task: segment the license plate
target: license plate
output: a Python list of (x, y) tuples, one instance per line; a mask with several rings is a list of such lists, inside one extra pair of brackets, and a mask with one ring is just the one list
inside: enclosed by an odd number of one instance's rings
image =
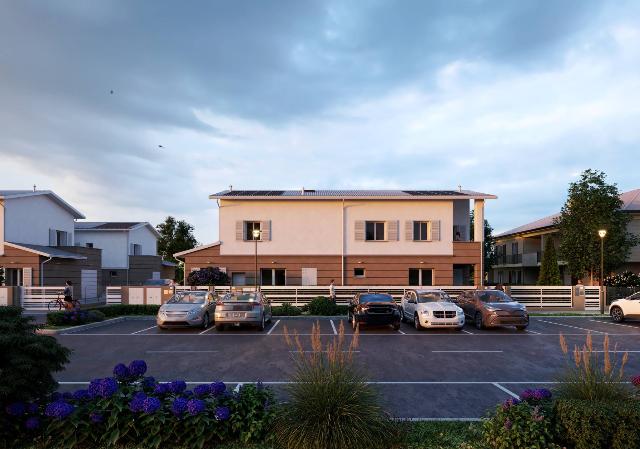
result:
[(233, 317), (239, 318), (242, 317), (242, 313), (236, 312), (234, 312), (233, 315)]

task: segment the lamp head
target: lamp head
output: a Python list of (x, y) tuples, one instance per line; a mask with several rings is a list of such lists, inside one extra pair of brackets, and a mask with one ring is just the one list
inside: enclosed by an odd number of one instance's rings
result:
[(259, 229), (255, 229), (252, 231), (252, 235), (254, 239), (259, 239), (261, 234), (261, 231)]
[(608, 230), (602, 229), (598, 231), (598, 234), (600, 238), (604, 238), (606, 236), (607, 232), (607, 231)]

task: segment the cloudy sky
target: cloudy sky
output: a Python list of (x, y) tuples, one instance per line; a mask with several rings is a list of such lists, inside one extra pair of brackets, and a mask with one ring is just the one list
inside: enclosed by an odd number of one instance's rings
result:
[(567, 184), (586, 168), (603, 169), (622, 191), (640, 187), (637, 169), (640, 153), (640, 2), (550, 1), (310, 1), (82, 1), (60, 0), (52, 2), (0, 0), (0, 187), (53, 189), (92, 219), (159, 221), (168, 214), (193, 222), (200, 243), (217, 239), (217, 210), (208, 195), (233, 184), (234, 188), (375, 188), (450, 189), (458, 185), (500, 196), (488, 206), (487, 217), (496, 230), (505, 230), (557, 211), (565, 198)]

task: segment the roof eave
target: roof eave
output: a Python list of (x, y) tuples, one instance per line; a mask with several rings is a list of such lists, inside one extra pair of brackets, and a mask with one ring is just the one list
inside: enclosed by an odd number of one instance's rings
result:
[(468, 194), (463, 195), (421, 196), (416, 195), (396, 196), (355, 196), (351, 195), (333, 196), (321, 196), (317, 195), (303, 196), (230, 196), (211, 194), (208, 199), (230, 200), (228, 201), (239, 200), (329, 200), (337, 201), (344, 200), (410, 200), (412, 201), (429, 200), (448, 201), (446, 200), (493, 199), (497, 199), (497, 195), (481, 194), (476, 195)]

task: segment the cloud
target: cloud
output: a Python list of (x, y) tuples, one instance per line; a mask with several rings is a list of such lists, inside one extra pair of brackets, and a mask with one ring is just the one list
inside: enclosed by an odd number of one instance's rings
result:
[(545, 4), (533, 1), (505, 2), (372, 2), (358, 5), (341, 2), (193, 2), (183, 5), (161, 1), (80, 3), (67, 1), (47, 4), (26, 1), (7, 3), (0, 18), (0, 161), (3, 172), (2, 187), (28, 188), (34, 183), (57, 191), (92, 218), (158, 220), (170, 213), (195, 223), (199, 240), (206, 242), (217, 238), (215, 205), (207, 196), (232, 184), (237, 188), (361, 187), (366, 188), (470, 188), (498, 194), (501, 199), (489, 205), (488, 217), (499, 231), (559, 210), (572, 175), (588, 167), (603, 169), (625, 190), (638, 187), (627, 161), (637, 155), (640, 51), (639, 7), (635, 4), (570, 1)]

